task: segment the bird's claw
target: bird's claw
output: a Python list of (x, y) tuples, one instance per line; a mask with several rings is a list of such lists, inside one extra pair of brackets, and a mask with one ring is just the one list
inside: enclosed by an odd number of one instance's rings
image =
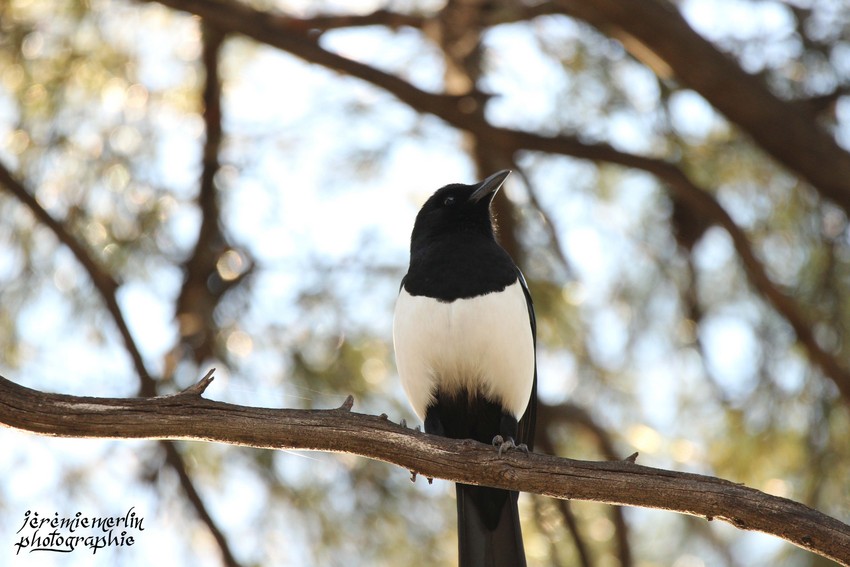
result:
[(504, 438), (500, 435), (496, 435), (492, 441), (493, 446), (498, 447), (498, 454), (501, 458), (503, 452), (507, 452), (513, 450), (517, 450), (521, 451), (527, 455), (529, 451), (527, 445), (523, 443), (523, 444), (516, 445), (514, 439), (510, 437)]

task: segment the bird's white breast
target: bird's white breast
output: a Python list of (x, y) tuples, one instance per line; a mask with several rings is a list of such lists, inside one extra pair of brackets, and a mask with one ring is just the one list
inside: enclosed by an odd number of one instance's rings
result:
[(534, 374), (534, 347), (526, 299), (520, 283), (516, 282), (503, 290), (468, 299), (459, 299), (449, 303), (422, 296), (412, 296), (402, 288), (396, 304), (393, 333), (397, 365), (403, 387), (415, 412), (423, 420), (437, 389), (449, 393), (465, 389), (471, 392), (479, 392), (492, 401), (498, 402), (518, 419), (524, 414), (531, 392)]

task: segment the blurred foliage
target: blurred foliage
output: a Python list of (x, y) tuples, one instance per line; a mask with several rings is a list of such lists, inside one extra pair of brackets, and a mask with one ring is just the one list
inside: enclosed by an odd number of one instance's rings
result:
[[(217, 222), (230, 246), (217, 260), (217, 278), (239, 282), (222, 296), (209, 317), (216, 355), (198, 366), (181, 337), (175, 306), (201, 223), (198, 190), (204, 144), (202, 39), (199, 19), (153, 4), (81, 0), (0, 2), (0, 160), (118, 283), (120, 305), (162, 394), (187, 386), (214, 365), (218, 370), (209, 397), (253, 406), (335, 408), (351, 393), (357, 410), (415, 423), (395, 376), (390, 330), (393, 303), (406, 263), (406, 240), (419, 202), (442, 183), (473, 180), (476, 168), (463, 135), (378, 89), (235, 36), (227, 36), (221, 56), (224, 138), (215, 183), (223, 214)], [(641, 463), (715, 475), (807, 503), (846, 522), (850, 517), (850, 413), (833, 384), (809, 361), (788, 325), (750, 284), (727, 235), (698, 211), (684, 211), (660, 182), (644, 173), (558, 156), (524, 152), (514, 156), (519, 173), (507, 186), (522, 265), (534, 296), (538, 320), (541, 400), (550, 407), (537, 429), (556, 453), (578, 458), (621, 458), (639, 450)], [(478, 88), (491, 94), (486, 117), (496, 125), (611, 144), (622, 151), (668, 159), (716, 198), (747, 235), (772, 280), (809, 314), (819, 343), (841, 362), (850, 359), (850, 236), (846, 214), (774, 161), (695, 93), (647, 67), (598, 30), (565, 16), (545, 15), (485, 29)], [(179, 443), (188, 472), (242, 565), (357, 565), (454, 564), (454, 489), (447, 483), (410, 482), (407, 471), (352, 456), (260, 451), (198, 443)], [(8, 191), (0, 193), (0, 372), (20, 383), (49, 391), (102, 396), (134, 396), (139, 384), (108, 311), (74, 257)], [(14, 534), (23, 511), (110, 513), (135, 505), (147, 516), (151, 531), (138, 552), (148, 563), (166, 553), (192, 563), (218, 561), (218, 552), (155, 443), (48, 441), (4, 429), (2, 466), (9, 474), (0, 491), (0, 534)], [(844, 145), (850, 145), (850, 20), (841, 1), (688, 0), (677, 4), (694, 27), (751, 72), (760, 74), (778, 96), (809, 106)], [(625, 510), (633, 565), (824, 565), (810, 554), (768, 538), (691, 518), (645, 510)], [(560, 503), (524, 496), (520, 506), (532, 565), (577, 565), (576, 536), (587, 546), (592, 566), (616, 566), (622, 557), (611, 507), (571, 502), (579, 535), (571, 534)], [(432, 90), (442, 90), (444, 55), (427, 30), (373, 26), (324, 32), (321, 45)], [(348, 11), (332, 2), (305, 3), (260, 1), (259, 7), (301, 17)], [(388, 8), (433, 17), (440, 5), (404, 0)], [(110, 556), (110, 564), (142, 562), (130, 554)]]

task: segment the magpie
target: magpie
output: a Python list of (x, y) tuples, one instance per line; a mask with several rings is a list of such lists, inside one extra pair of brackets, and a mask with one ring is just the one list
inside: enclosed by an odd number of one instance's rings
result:
[[(536, 324), (531, 297), (525, 279), (508, 253), (497, 242), (489, 205), (511, 171), (502, 170), (473, 185), (449, 184), (438, 190), (424, 203), (415, 220), (411, 236), (409, 269), (402, 280), (394, 314), (393, 339), (399, 377), (415, 413), (424, 421), (425, 432), (457, 439), (473, 439), (498, 446), (500, 451), (518, 447), (532, 450), (536, 410)], [(517, 505), (518, 492), (457, 483), (459, 567), (513, 567), (526, 565)]]

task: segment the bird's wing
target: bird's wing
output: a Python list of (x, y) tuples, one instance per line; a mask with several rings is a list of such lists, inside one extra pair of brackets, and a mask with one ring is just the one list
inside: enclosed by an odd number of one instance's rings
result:
[(536, 353), (536, 319), (534, 311), (532, 299), (525, 279), (519, 268), (515, 268), (518, 279), (520, 282), (525, 296), (528, 311), (535, 351), (534, 375), (530, 398), (525, 412), (518, 423), (517, 442), (526, 444), (529, 450), (533, 451), (537, 405), (537, 376)]

